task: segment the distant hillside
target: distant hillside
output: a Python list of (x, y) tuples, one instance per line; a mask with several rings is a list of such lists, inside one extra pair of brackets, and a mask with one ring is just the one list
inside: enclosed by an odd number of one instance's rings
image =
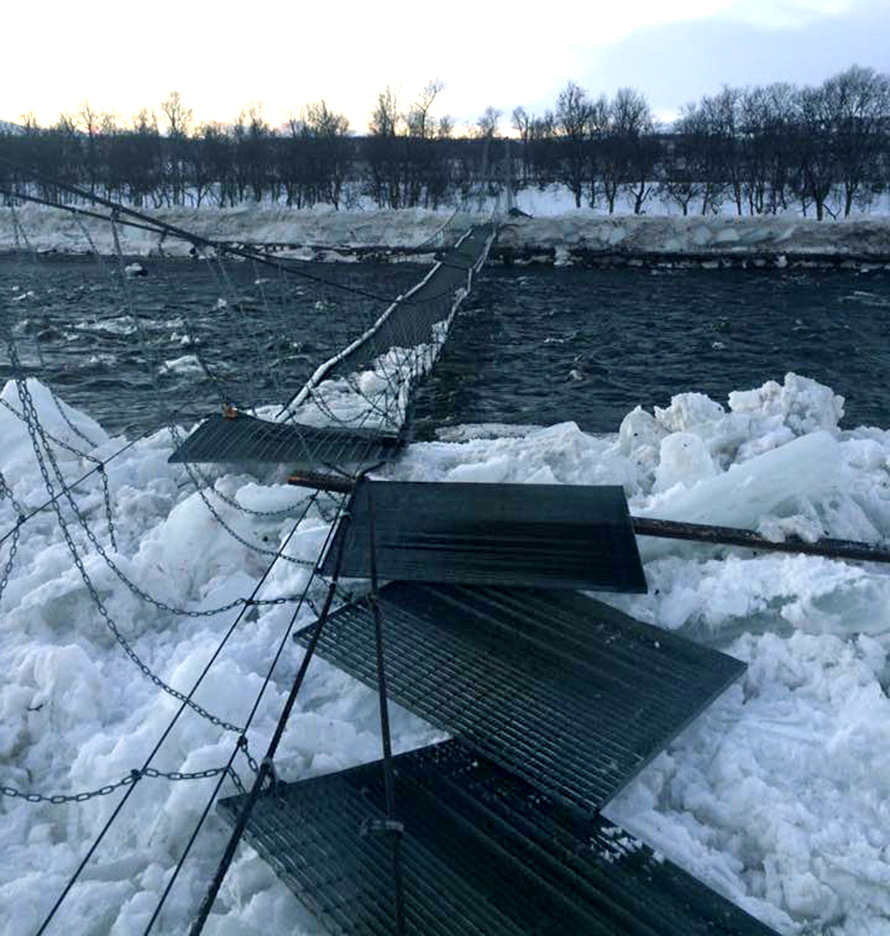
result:
[(1, 120), (0, 121), (0, 133), (7, 134), (19, 134), (23, 132), (22, 127), (16, 124)]

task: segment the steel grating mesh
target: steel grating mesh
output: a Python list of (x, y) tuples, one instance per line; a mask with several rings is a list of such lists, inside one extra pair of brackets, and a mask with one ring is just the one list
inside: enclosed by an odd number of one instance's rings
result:
[(370, 574), (370, 512), (373, 504), (374, 548), (378, 574), (384, 579), (472, 584), (646, 592), (646, 583), (623, 489), (619, 486), (454, 483), (380, 482), (361, 480), (349, 505), (350, 522), (340, 526), (323, 565), (328, 575), (339, 561), (342, 575), (367, 578)]
[[(394, 758), (397, 813), (405, 828), (402, 857), (407, 932), (413, 936), (532, 934), (550, 936), (566, 934), (677, 934), (681, 936), (762, 936), (773, 932), (604, 818), (580, 816), (454, 739)], [(363, 822), (384, 819), (386, 806), (380, 761), (344, 772), (275, 788), (258, 799), (244, 837), (332, 933), (390, 935), (395, 932), (390, 844), (382, 837), (359, 834)], [(218, 808), (224, 817), (234, 823), (245, 796), (223, 800)]]
[[(169, 462), (259, 462), (288, 464), (296, 469), (332, 466), (357, 471), (387, 461), (399, 451), (400, 441), (394, 436), (368, 429), (321, 428), (291, 423), (281, 423), (258, 419), (240, 413), (233, 420), (220, 415), (207, 418), (170, 457)], [(395, 347), (413, 348), (430, 342), (433, 337), (433, 324), (447, 320), (453, 310), (458, 291), (469, 287), (469, 269), (482, 259), (494, 228), (487, 224), (473, 227), (458, 247), (447, 254), (457, 261), (444, 263), (403, 299), (394, 304), (390, 312), (351, 349), (337, 357), (326, 372), (327, 377), (352, 372)]]
[(431, 341), (433, 324), (446, 320), (454, 307), (457, 290), (468, 288), (468, 271), (484, 257), (486, 244), (494, 230), (492, 224), (473, 226), (459, 247), (449, 251), (439, 260), (441, 267), (399, 303), (366, 341), (338, 360), (329, 372), (329, 376), (347, 374), (359, 368), (392, 347), (411, 348)]
[[(733, 658), (642, 623), (595, 600), (573, 592), (392, 583), (378, 593), (384, 623), (387, 684), (392, 698), (565, 804), (592, 813), (600, 809), (718, 695), (744, 672), (746, 666)], [(345, 605), (327, 619), (316, 652), (366, 684), (377, 685), (373, 617), (366, 602)]]
[(297, 468), (324, 465), (366, 467), (388, 461), (399, 452), (403, 443), (398, 437), (379, 433), (369, 429), (353, 429), (321, 428), (289, 423), (275, 423), (239, 413), (235, 419), (216, 414), (206, 419), (171, 455), (169, 462), (257, 462), (287, 464)]

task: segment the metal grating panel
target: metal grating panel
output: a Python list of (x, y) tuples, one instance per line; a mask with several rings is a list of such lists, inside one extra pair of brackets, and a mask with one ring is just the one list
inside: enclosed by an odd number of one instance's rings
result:
[(313, 467), (321, 465), (352, 466), (370, 466), (392, 459), (403, 445), (400, 439), (368, 430), (348, 430), (313, 427), (291, 423), (274, 423), (239, 413), (235, 419), (217, 415), (207, 418), (170, 457), (169, 462), (261, 462)]
[[(531, 934), (550, 936), (561, 934), (717, 936), (763, 936), (773, 932), (669, 862), (656, 859), (651, 849), (603, 818), (579, 816), (454, 740), (395, 757), (397, 812), (405, 827), (402, 856), (407, 932), (413, 936)], [(394, 934), (390, 844), (383, 838), (358, 834), (363, 821), (384, 819), (385, 802), (380, 761), (344, 772), (277, 788), (258, 799), (245, 835), (248, 841), (331, 932), (349, 934)], [(245, 797), (238, 796), (219, 803), (222, 815), (234, 823)]]
[(623, 490), (620, 486), (388, 482), (360, 481), (350, 506), (351, 521), (340, 528), (325, 560), (324, 571), (331, 575), (343, 541), (341, 575), (369, 578), (371, 501), (374, 509), (375, 550), (378, 573), (384, 579), (472, 584), (646, 592), (646, 584)]
[[(384, 619), (387, 684), (393, 699), (568, 805), (590, 812), (600, 809), (660, 750), (746, 669), (740, 661), (637, 621), (579, 593), (393, 583), (380, 590), (379, 603)], [(317, 647), (317, 653), (368, 685), (377, 685), (373, 617), (365, 602), (347, 605), (329, 617)]]

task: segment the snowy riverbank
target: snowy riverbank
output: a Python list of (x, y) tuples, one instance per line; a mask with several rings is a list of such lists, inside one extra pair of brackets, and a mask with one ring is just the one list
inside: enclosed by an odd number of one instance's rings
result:
[[(890, 264), (890, 217), (862, 217), (820, 222), (791, 215), (755, 217), (606, 216), (585, 209), (537, 217), (505, 217), (492, 259), (510, 262), (575, 263), (634, 260), (660, 262), (744, 263), (776, 266), (798, 263), (844, 263), (861, 266)], [(169, 209), (146, 212), (155, 218), (213, 241), (270, 246), (280, 255), (307, 260), (348, 260), (369, 256), (378, 260), (390, 252), (421, 251), (426, 259), (435, 248), (429, 243), (452, 215), (451, 209), (435, 212), (416, 209), (401, 211), (300, 211), (277, 207), (241, 207), (228, 209)], [(41, 252), (84, 253), (94, 248), (104, 254), (114, 253), (113, 234), (108, 223), (28, 204), (15, 211), (0, 207), (0, 251), (28, 245)], [(188, 256), (192, 246), (186, 241), (133, 227), (119, 226), (122, 250), (128, 256)], [(455, 220), (464, 225), (479, 216), (463, 215)]]
[[(611, 817), (782, 933), (831, 933), (835, 936), (888, 936), (890, 909), (890, 576), (884, 566), (642, 541), (649, 595), (608, 599), (641, 619), (712, 644), (750, 663), (748, 673), (645, 770), (607, 810)], [(60, 409), (44, 388), (32, 380), (29, 387), (44, 427), (73, 448), (95, 445), (89, 454), (105, 463), (116, 545), (112, 544), (101, 479), (95, 472), (76, 489), (79, 508), (110, 561), (103, 558), (65, 502), (21, 525), (13, 558), (9, 538), (0, 549), (0, 569), (11, 563), (1, 600), (0, 783), (22, 791), (66, 794), (114, 783), (140, 767), (170, 722), (177, 703), (140, 674), (117, 643), (95, 603), (96, 596), (140, 657), (164, 680), (187, 692), (240, 610), (226, 605), (252, 595), (269, 560), (256, 550), (279, 547), (296, 562), (278, 561), (258, 592), (263, 599), (299, 594), (328, 529), (323, 515), (311, 510), (288, 539), (304, 492), (271, 479), (219, 472), (211, 494), (195, 493), (183, 468), (166, 463), (173, 446), (166, 429), (125, 449), (84, 414)], [(443, 441), (413, 444), (385, 476), (405, 480), (625, 485), (634, 513), (752, 526), (771, 536), (835, 537), (887, 542), (890, 537), (890, 432), (880, 428), (837, 429), (844, 402), (827, 388), (791, 374), (783, 382), (737, 392), (721, 403), (695, 393), (678, 396), (664, 409), (631, 411), (613, 436), (591, 437), (569, 422), (542, 428), (466, 427)], [(215, 781), (146, 778), (142, 781), (53, 924), (60, 933), (121, 936), (143, 931)], [(0, 796), (0, 934), (32, 934), (123, 792), (62, 806)], [(376, 696), (330, 666), (316, 661), (283, 740), (275, 766), (286, 781), (315, 775), (379, 757)], [(242, 725), (292, 613), (291, 605), (259, 604), (239, 624), (195, 698), (218, 717)], [(245, 847), (231, 870), (207, 932), (222, 936), (319, 930), (269, 868)], [(0, 499), (0, 532), (15, 530), (17, 515), (44, 503), (47, 493), (25, 425), (6, 407), (0, 410), (0, 468), (15, 500)], [(225, 764), (235, 737), (188, 710), (165, 739), (153, 766), (164, 771), (199, 771)], [(158, 932), (185, 932), (228, 833), (213, 814), (160, 917)], [(248, 734), (253, 753), (263, 752), (300, 659), (290, 641)], [(397, 708), (393, 725), (399, 750), (439, 737), (420, 721)], [(95, 466), (54, 445), (61, 472), (72, 480)], [(126, 582), (170, 607), (207, 612), (196, 618), (149, 603)], [(1, 395), (13, 408), (21, 405), (13, 383)], [(72, 546), (83, 558), (83, 574), (72, 561)], [(306, 608), (296, 626), (313, 619)], [(234, 766), (250, 776), (241, 756)]]
[(581, 212), (550, 217), (508, 219), (500, 229), (496, 257), (516, 262), (587, 263), (620, 259), (659, 262), (741, 263), (780, 267), (797, 263), (820, 264), (840, 263), (890, 265), (890, 218), (859, 218), (828, 222), (784, 216), (743, 217), (670, 217), (622, 216), (611, 217)]

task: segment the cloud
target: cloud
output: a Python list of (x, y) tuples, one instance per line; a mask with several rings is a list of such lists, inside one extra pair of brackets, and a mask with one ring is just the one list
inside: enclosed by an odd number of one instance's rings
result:
[(32, 108), (44, 123), (86, 98), (99, 110), (116, 109), (125, 119), (141, 106), (156, 107), (171, 89), (178, 89), (198, 119), (229, 120), (250, 101), (264, 101), (267, 118), (274, 124), (302, 104), (324, 97), (332, 108), (347, 111), (354, 129), (362, 132), (378, 92), (388, 83), (401, 88), (401, 100), (408, 105), (430, 77), (441, 77), (447, 84), (435, 110), (471, 122), (489, 103), (508, 113), (520, 103), (535, 113), (553, 105), (559, 90), (570, 77), (595, 94), (628, 85), (645, 91), (656, 111), (672, 111), (725, 83), (741, 85), (782, 80), (813, 84), (855, 62), (887, 71), (886, 35), (890, 35), (888, 0), (637, 0), (633, 5), (553, 0), (544, 8), (527, 0), (509, 5), (456, 0), (444, 11), (419, 7), (414, 0), (394, 0), (382, 5), (346, 0), (335, 6), (272, 0), (254, 20), (239, 28), (226, 14), (208, 15), (205, 5), (156, 0), (150, 15), (112, 0), (96, 0), (87, 22), (72, 4), (57, 4), (50, 22), (36, 28), (25, 4), (12, 4), (4, 22), (11, 34), (30, 38), (8, 44), (0, 58), (0, 118), (11, 119)]
[(806, 17), (790, 25), (778, 25), (778, 20), (753, 22), (736, 18), (731, 9), (719, 16), (686, 23), (672, 23), (643, 28), (592, 56), (578, 81), (594, 94), (604, 91), (610, 94), (620, 86), (630, 85), (644, 92), (657, 112), (677, 112), (682, 105), (718, 90), (722, 84), (743, 86), (783, 81), (799, 84), (815, 84), (855, 63), (885, 72), (889, 66), (886, 37), (890, 32), (890, 13), (884, 3), (858, 3), (853, 13), (825, 13), (816, 8), (829, 4), (811, 0), (807, 2), (778, 4), (781, 8), (805, 7)]

